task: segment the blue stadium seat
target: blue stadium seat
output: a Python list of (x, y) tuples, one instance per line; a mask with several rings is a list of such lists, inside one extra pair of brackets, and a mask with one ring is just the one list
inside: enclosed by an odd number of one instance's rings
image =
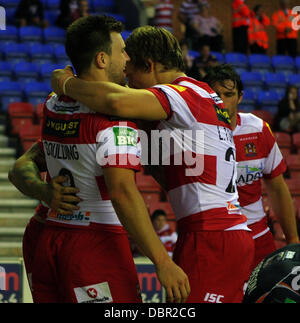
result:
[(29, 50), (28, 44), (24, 43), (9, 43), (4, 46), (3, 51), (4, 58), (12, 63), (17, 63), (21, 61), (27, 61), (29, 58), (28, 52)]
[(14, 67), (14, 73), (17, 81), (22, 83), (26, 83), (36, 81), (38, 81), (39, 76), (39, 72), (37, 64), (25, 62), (22, 62), (17, 64)]
[(262, 91), (264, 87), (264, 83), (263, 79), (262, 74), (261, 74), (257, 72), (245, 72), (241, 74), (241, 79), (243, 83), (245, 89), (249, 89), (256, 92)]
[(245, 88), (242, 102), (239, 105), (239, 110), (243, 112), (247, 112), (247, 113), (252, 111), (255, 110), (256, 106), (256, 93), (253, 91), (249, 89), (246, 89)]
[(295, 59), (296, 68), (298, 73), (300, 73), (300, 56), (297, 56)]
[(21, 42), (41, 42), (43, 39), (43, 33), (41, 28), (34, 26), (26, 26), (24, 27), (20, 27), (19, 30), (19, 38)]
[(126, 17), (124, 15), (115, 13), (107, 12), (105, 14), (114, 18), (119, 21), (121, 21), (124, 25), (126, 22)]
[(258, 54), (250, 54), (248, 58), (251, 71), (255, 72), (257, 71), (267, 72), (271, 72), (272, 70), (272, 63), (271, 59), (268, 55)]
[(113, 12), (115, 8), (115, 1), (113, 0), (93, 0), (93, 4), (92, 5), (93, 11), (98, 13), (103, 12)]
[(126, 40), (129, 36), (130, 36), (131, 32), (132, 31), (124, 30), (123, 31), (121, 34), (124, 40), (125, 42)]
[(295, 62), (293, 58), (289, 56), (281, 55), (274, 55), (272, 58), (272, 64), (276, 72), (280, 72), (280, 71), (284, 72), (286, 71), (290, 71), (294, 72), (295, 68)]
[(60, 0), (46, 0), (45, 3), (45, 8), (50, 9), (54, 9), (58, 10), (60, 6)]
[(262, 110), (265, 110), (270, 112), (274, 115), (277, 111), (278, 107), (278, 103), (280, 99), (280, 97), (278, 93), (276, 91), (272, 90), (270, 91), (262, 91), (258, 93), (258, 98), (257, 96), (258, 101), (258, 105), (260, 106)]
[(190, 59), (194, 59), (199, 56), (200, 56), (199, 52), (194, 50), (189, 50), (188, 52), (190, 57), (192, 58)]
[(44, 39), (45, 43), (64, 43), (65, 39), (65, 30), (61, 28), (52, 26), (49, 27), (44, 29), (43, 31), (44, 35)]
[(56, 64), (44, 64), (40, 66), (40, 72), (39, 70), (40, 76), (41, 78), (44, 83), (46, 83), (50, 84), (51, 78), (51, 77), (53, 70), (58, 69), (64, 68), (64, 65)]
[(15, 16), (16, 8), (8, 8), (7, 6), (5, 10), (6, 14), (6, 24), (9, 25), (14, 25), (15, 21)]
[(29, 54), (32, 62), (39, 63), (37, 64), (51, 63), (49, 64), (53, 63), (54, 59), (54, 50), (53, 46), (45, 44), (35, 44), (31, 46), (29, 50)]
[(269, 73), (265, 74), (265, 82), (267, 89), (272, 90), (285, 89), (287, 85), (287, 81), (286, 76), (282, 73)]
[(9, 81), (7, 82), (1, 82), (0, 85), (0, 96), (2, 112), (3, 111), (7, 112), (9, 104), (13, 102), (18, 102), (23, 100), (23, 92), (22, 85), (18, 82)]
[(300, 88), (300, 75), (298, 74), (293, 74), (289, 76), (288, 83), (291, 85), (293, 85), (297, 87), (298, 88)]
[(218, 52), (211, 51), (211, 54), (215, 56), (217, 59), (219, 63), (224, 63), (225, 61), (224, 55), (222, 53)]
[(70, 64), (70, 60), (66, 53), (64, 45), (60, 45), (56, 47), (55, 46), (54, 52), (54, 56), (57, 64), (65, 65)]
[(50, 26), (54, 26), (56, 22), (58, 15), (59, 17), (60, 11), (58, 10), (47, 10), (44, 12), (44, 16), (47, 21), (48, 21)]
[(248, 58), (246, 55), (238, 53), (228, 53), (226, 54), (225, 55), (225, 62), (234, 66), (235, 67), (248, 69)]
[(18, 31), (17, 27), (8, 25), (7, 27), (6, 25), (6, 30), (1, 30), (0, 33), (0, 40), (1, 42), (6, 41), (13, 41), (17, 42), (18, 40)]
[(28, 102), (35, 106), (40, 103), (43, 103), (49, 94), (52, 90), (48, 83), (36, 82), (30, 82), (25, 85), (24, 90), (25, 97), (26, 97)]
[(21, 0), (1, 0), (1, 5), (5, 8), (16, 8), (18, 5), (20, 1)]
[(4, 61), (0, 61), (0, 82), (4, 82), (11, 81), (11, 79), (13, 75), (13, 68), (11, 64), (11, 63)]

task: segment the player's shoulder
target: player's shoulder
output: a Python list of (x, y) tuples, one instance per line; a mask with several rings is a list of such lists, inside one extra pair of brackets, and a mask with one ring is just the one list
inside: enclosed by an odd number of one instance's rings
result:
[(243, 113), (239, 112), (238, 115), (240, 119), (240, 122), (241, 128), (254, 132), (262, 132), (264, 127), (266, 123), (264, 120), (255, 115), (251, 113)]

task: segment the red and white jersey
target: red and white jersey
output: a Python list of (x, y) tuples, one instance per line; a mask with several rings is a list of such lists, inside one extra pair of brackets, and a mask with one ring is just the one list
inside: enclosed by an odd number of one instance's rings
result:
[(169, 256), (172, 257), (173, 253), (176, 243), (178, 237), (177, 233), (170, 228), (169, 224), (166, 224), (161, 230), (157, 231), (156, 232), (160, 239), (162, 243), (168, 252)]
[(233, 133), (237, 152), (237, 160), (238, 164), (237, 169), (237, 184), (239, 196), (239, 201), (242, 208), (243, 212), (247, 217), (248, 221), (248, 225), (258, 222), (265, 216), (262, 201), (262, 195), (261, 178), (271, 179), (285, 172), (286, 167), (281, 153), (269, 126), (265, 121), (250, 113), (238, 113), (237, 118), (237, 125)]
[[(158, 85), (148, 90), (155, 94), (168, 115), (168, 119), (160, 122), (157, 128), (161, 131), (168, 132), (181, 151), (176, 147), (170, 153), (170, 164), (163, 163), (168, 193), (173, 209), (179, 225), (185, 221), (196, 221), (199, 225), (199, 230), (221, 230), (241, 228), (247, 229), (246, 218), (242, 213), (238, 201), (238, 194), (235, 185), (236, 175), (235, 149), (229, 116), (221, 100), (213, 90), (206, 84), (187, 77), (179, 77), (172, 84)], [(179, 159), (182, 155), (182, 151), (185, 151), (181, 165)], [(167, 151), (168, 147), (163, 144), (162, 151)]]
[(173, 10), (174, 6), (173, 5), (172, 0), (161, 0), (159, 4), (155, 6), (155, 12), (154, 23), (156, 27), (159, 27), (164, 28), (170, 31), (171, 32), (173, 31), (172, 24), (172, 20)]
[(108, 167), (126, 168), (134, 170), (140, 170), (140, 144), (138, 140), (138, 131), (134, 122), (126, 121), (113, 121), (108, 117), (93, 112), (83, 105), (65, 96), (52, 95), (46, 101), (44, 108), (44, 115), (42, 139), (43, 147), (47, 164), (47, 168), (51, 178), (60, 175), (68, 177), (68, 186), (76, 186), (80, 192), (76, 195), (83, 200), (78, 204), (80, 210), (75, 212), (70, 216), (61, 215), (51, 210), (48, 214), (47, 220), (64, 225), (88, 226), (92, 224), (103, 224), (117, 226), (121, 225), (110, 200), (103, 174), (103, 168)]

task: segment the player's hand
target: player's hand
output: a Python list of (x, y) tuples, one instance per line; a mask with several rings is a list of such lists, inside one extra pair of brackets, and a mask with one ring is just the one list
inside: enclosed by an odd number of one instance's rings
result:
[(77, 188), (64, 186), (62, 184), (68, 180), (68, 178), (64, 176), (57, 176), (52, 179), (50, 183), (45, 186), (44, 195), (43, 201), (53, 210), (59, 214), (66, 215), (72, 215), (73, 211), (80, 209), (76, 204), (82, 200), (75, 195), (80, 191)]
[(52, 72), (51, 85), (54, 92), (58, 95), (63, 95), (63, 85), (65, 80), (71, 76), (75, 76), (72, 67), (69, 65), (68, 65), (63, 69), (57, 69)]
[(189, 281), (187, 276), (182, 269), (173, 262), (170, 257), (170, 260), (156, 266), (156, 270), (158, 278), (162, 285), (165, 289), (167, 294), (167, 302), (172, 303), (184, 303), (187, 299), (190, 293), (190, 288)]

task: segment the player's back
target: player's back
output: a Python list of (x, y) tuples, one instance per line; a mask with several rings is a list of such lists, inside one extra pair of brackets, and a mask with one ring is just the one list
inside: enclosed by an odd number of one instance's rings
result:
[[(168, 115), (168, 119), (160, 122), (158, 129), (169, 131), (174, 140), (186, 152), (181, 165), (176, 164), (176, 154), (175, 150), (171, 151), (171, 160), (170, 165), (164, 165), (168, 192), (177, 220), (194, 219), (201, 222), (203, 230), (225, 230), (245, 222), (246, 218), (242, 215), (239, 207), (237, 190), (235, 186), (236, 176), (235, 147), (228, 113), (224, 108), (222, 101), (208, 85), (190, 78), (182, 77), (175, 80), (172, 84), (155, 86), (151, 91), (157, 96)], [(194, 165), (190, 165), (194, 160)]]
[[(120, 223), (112, 205), (103, 176), (103, 167), (114, 166), (110, 159), (110, 164), (104, 162), (104, 154), (106, 158), (116, 157), (115, 163), (118, 163), (118, 159), (125, 150), (125, 156), (131, 148), (128, 144), (117, 146), (117, 142), (114, 141), (114, 134), (119, 135), (122, 130), (117, 121), (110, 121), (107, 117), (93, 112), (81, 104), (65, 96), (59, 97), (56, 95), (51, 95), (47, 100), (44, 107), (43, 142), (43, 146), (49, 173), (51, 177), (62, 175), (67, 176), (69, 180), (67, 184), (76, 187), (81, 191), (77, 194), (82, 200), (79, 204), (80, 210), (71, 216), (66, 216), (58, 214), (52, 211), (48, 215), (48, 220), (62, 224), (86, 226), (92, 223), (115, 225), (119, 226)], [(136, 131), (135, 124), (128, 122), (124, 122), (128, 133), (130, 129), (135, 133)], [(129, 167), (138, 169), (139, 165)]]

